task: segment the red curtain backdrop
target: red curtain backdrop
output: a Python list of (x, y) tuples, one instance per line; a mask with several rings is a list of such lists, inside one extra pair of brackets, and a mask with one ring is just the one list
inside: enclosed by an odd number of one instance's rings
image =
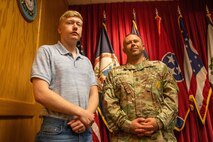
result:
[[(133, 10), (134, 8), (136, 15), (136, 23), (141, 36), (150, 59), (151, 60), (158, 60), (161, 58), (159, 52), (164, 49), (158, 49), (158, 35), (155, 17), (156, 7), (159, 15), (162, 19), (162, 23), (167, 34), (181, 69), (182, 73), (184, 73), (183, 65), (184, 53), (184, 49), (182, 37), (178, 24), (178, 14), (177, 10), (179, 5), (189, 37), (192, 41), (194, 47), (198, 52), (206, 68), (208, 67), (207, 62), (207, 42), (206, 44), (207, 37), (206, 6), (208, 6), (209, 12), (213, 15), (213, 0), (182, 0), (178, 1), (136, 2), (107, 3), (103, 4), (77, 5), (70, 6), (69, 9), (76, 10), (80, 12), (84, 18), (83, 33), (81, 41), (82, 43), (84, 52), (94, 65), (95, 55), (103, 20), (103, 13), (105, 10), (106, 16), (106, 22), (107, 32), (116, 56), (121, 65), (126, 63), (126, 55), (122, 52), (124, 36), (130, 33), (132, 28)], [(190, 111), (185, 123), (183, 130), (179, 132), (175, 131), (176, 136), (179, 142), (213, 142), (213, 135), (212, 137), (213, 129), (213, 98), (212, 96), (208, 108), (209, 109), (204, 126), (199, 119), (196, 109)], [(189, 100), (184, 100), (183, 98), (179, 98), (179, 102)]]

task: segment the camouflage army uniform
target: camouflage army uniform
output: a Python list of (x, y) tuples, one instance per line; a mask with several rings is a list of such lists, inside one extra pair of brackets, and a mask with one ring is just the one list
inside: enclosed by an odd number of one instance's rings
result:
[[(177, 84), (172, 75), (168, 70), (167, 66), (163, 63), (159, 61), (144, 61), (140, 64), (136, 65), (132, 65), (128, 64), (124, 66), (120, 66), (115, 68), (110, 71), (104, 83), (103, 92), (103, 103), (107, 121), (110, 129), (114, 131), (111, 135), (111, 142), (172, 142), (176, 142), (176, 139), (174, 135), (173, 131), (178, 110), (177, 102), (178, 100), (177, 96), (178, 90)], [(151, 117), (157, 118), (159, 124), (161, 124), (161, 129), (155, 132), (150, 136), (139, 137), (136, 135), (129, 132), (130, 125), (131, 121), (140, 117), (146, 118)]]

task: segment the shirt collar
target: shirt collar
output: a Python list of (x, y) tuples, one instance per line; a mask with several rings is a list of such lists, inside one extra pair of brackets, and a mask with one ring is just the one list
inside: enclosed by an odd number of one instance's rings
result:
[[(60, 54), (65, 55), (71, 55), (71, 53), (64, 47), (60, 41), (58, 41), (58, 43), (56, 44), (58, 44), (57, 48)], [(82, 58), (83, 55), (80, 54), (78, 48), (77, 47), (75, 48), (77, 52), (77, 57), (75, 58)]]

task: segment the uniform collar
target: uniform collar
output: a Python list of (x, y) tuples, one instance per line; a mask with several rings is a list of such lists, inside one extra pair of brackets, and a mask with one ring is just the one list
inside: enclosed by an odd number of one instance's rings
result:
[(142, 61), (141, 63), (134, 65), (127, 63), (124, 67), (124, 69), (131, 70), (141, 70), (145, 68), (152, 67), (153, 65), (150, 61), (146, 60)]

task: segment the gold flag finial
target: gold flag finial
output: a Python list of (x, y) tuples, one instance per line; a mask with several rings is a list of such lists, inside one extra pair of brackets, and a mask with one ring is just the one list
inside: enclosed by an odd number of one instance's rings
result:
[(103, 17), (104, 17), (102, 25), (103, 25), (106, 31), (107, 31), (106, 22), (106, 14), (104, 9), (103, 13)]
[(178, 12), (179, 16), (183, 17), (182, 16), (181, 11), (179, 5), (178, 8)]
[(106, 23), (106, 14), (105, 10), (103, 11), (104, 23)]
[(209, 22), (213, 23), (211, 17), (211, 12), (210, 14), (207, 4), (206, 7), (206, 15), (209, 21)]
[(177, 11), (179, 15), (178, 18), (178, 24), (181, 31), (182, 32), (183, 32), (181, 27), (180, 24), (180, 19), (183, 18), (181, 12), (179, 5), (178, 6)]
[(155, 8), (155, 12), (156, 14), (155, 18), (157, 21), (157, 28), (159, 36), (161, 33), (161, 28), (160, 30), (161, 26), (160, 27), (161, 23), (160, 25), (161, 21), (161, 17), (159, 16), (157, 8)]
[(206, 13), (209, 14), (210, 13), (207, 5), (206, 6)]
[(160, 16), (158, 15), (158, 11), (156, 7), (155, 9), (156, 17)]
[(133, 19), (136, 20), (136, 13), (134, 7), (133, 10)]

